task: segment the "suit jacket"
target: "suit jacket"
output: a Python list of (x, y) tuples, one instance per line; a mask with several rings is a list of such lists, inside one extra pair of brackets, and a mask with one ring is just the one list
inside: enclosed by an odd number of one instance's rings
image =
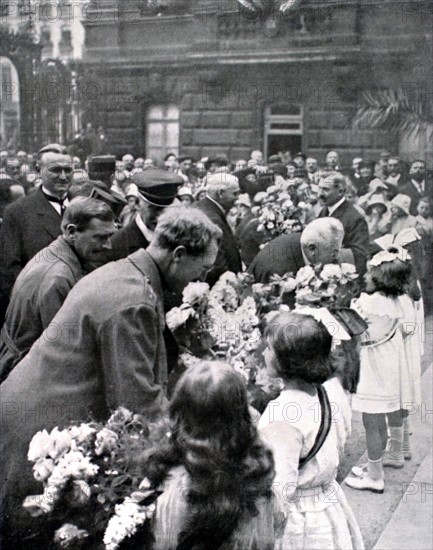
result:
[(24, 356), (50, 323), (59, 310), (71, 289), (85, 274), (79, 258), (62, 235), (52, 243), (34, 256), (20, 273), (15, 283), (6, 315), (6, 319), (0, 335), (0, 382), (4, 380), (12, 369)]
[[(369, 234), (367, 222), (357, 209), (346, 200), (335, 211), (332, 216), (340, 221), (344, 228), (344, 235), (342, 247), (351, 249), (353, 253), (355, 264), (361, 282), (366, 271), (366, 265), (369, 249)], [(326, 217), (326, 213), (322, 210), (318, 217)]]
[(47, 246), (61, 234), (61, 217), (45, 197), (40, 189), (19, 199), (6, 207), (4, 212), (3, 221), (0, 233), (0, 326), (3, 321), (11, 290), (16, 279), (21, 270), (34, 255)]
[(56, 333), (46, 331), (1, 385), (1, 400), (4, 406), (11, 404), (12, 408), (23, 413), (2, 415), (0, 419), (2, 461), (0, 466), (2, 483), (0, 488), (10, 522), (5, 531), (19, 533), (28, 520), (28, 514), (22, 514), (21, 503), (26, 494), (38, 494), (41, 486), (33, 481), (31, 464), (26, 457), (29, 442), (36, 431), (46, 428), (49, 432), (56, 425), (61, 427), (73, 421), (106, 420), (114, 409), (122, 405), (136, 413), (153, 413), (166, 405), (165, 390), (167, 379), (166, 348), (163, 335), (165, 322), (162, 300), (162, 283), (157, 266), (146, 251), (140, 250), (124, 261), (108, 264), (94, 271), (76, 284), (52, 322), (57, 329)]
[(293, 233), (291, 234), (284, 234), (277, 237), (266, 244), (254, 259), (249, 267), (248, 272), (254, 276), (256, 282), (264, 283), (268, 283), (271, 276), (277, 274), (281, 276), (286, 273), (291, 272), (294, 276), (300, 268), (305, 266), (305, 262), (302, 253), (300, 241), (301, 233)]
[(140, 230), (134, 219), (127, 225), (114, 234), (111, 240), (112, 248), (110, 252), (110, 260), (113, 261), (125, 258), (140, 249), (146, 249), (149, 243)]
[(417, 206), (420, 199), (425, 196), (430, 196), (428, 197), (433, 198), (433, 185), (426, 179), (424, 183), (424, 192), (420, 193), (413, 183), (409, 180), (399, 191), (399, 193), (409, 196), (411, 199), (410, 209), (410, 213), (413, 217), (417, 215)]
[(221, 229), (223, 233), (222, 239), (217, 257), (215, 263), (206, 280), (212, 286), (224, 272), (229, 271), (236, 273), (241, 272), (242, 266), (240, 257), (235, 238), (224, 213), (213, 201), (207, 197), (197, 203), (196, 207), (203, 211), (207, 215), (211, 221)]

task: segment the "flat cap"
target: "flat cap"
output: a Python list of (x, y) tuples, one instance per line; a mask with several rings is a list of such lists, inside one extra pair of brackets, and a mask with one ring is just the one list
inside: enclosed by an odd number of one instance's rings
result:
[(136, 184), (140, 194), (146, 201), (155, 206), (164, 207), (171, 205), (178, 193), (178, 188), (184, 185), (184, 181), (182, 177), (170, 172), (158, 169), (149, 168), (142, 172), (138, 172), (133, 175), (130, 181)]

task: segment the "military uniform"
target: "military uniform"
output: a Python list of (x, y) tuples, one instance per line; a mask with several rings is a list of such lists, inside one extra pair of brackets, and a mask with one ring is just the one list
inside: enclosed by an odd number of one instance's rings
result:
[(3, 543), (7, 547), (12, 532), (18, 533), (18, 541), (25, 541), (28, 514), (22, 510), (21, 504), (26, 495), (38, 493), (42, 487), (33, 480), (31, 464), (26, 460), (28, 445), (34, 433), (44, 428), (50, 430), (57, 425), (61, 427), (73, 421), (106, 420), (114, 409), (122, 405), (137, 413), (152, 413), (161, 409), (166, 405), (165, 390), (167, 379), (167, 357), (164, 337), (165, 323), (162, 282), (157, 266), (146, 251), (140, 250), (124, 260), (103, 266), (77, 283), (49, 327), (1, 386), (2, 417), (0, 422), (1, 432), (1, 468), (3, 517), (9, 514), (9, 522)]

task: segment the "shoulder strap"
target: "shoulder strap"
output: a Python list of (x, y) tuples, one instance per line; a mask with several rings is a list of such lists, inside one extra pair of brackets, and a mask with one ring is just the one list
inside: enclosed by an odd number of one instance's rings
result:
[(310, 450), (306, 457), (300, 459), (299, 466), (301, 468), (315, 456), (321, 448), (329, 432), (331, 426), (332, 414), (331, 408), (326, 390), (322, 385), (318, 385), (317, 388), (321, 412), (321, 423), (313, 446)]

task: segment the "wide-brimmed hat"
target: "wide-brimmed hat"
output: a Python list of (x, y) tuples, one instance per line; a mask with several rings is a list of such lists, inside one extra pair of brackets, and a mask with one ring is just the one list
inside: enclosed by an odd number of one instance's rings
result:
[(366, 214), (370, 214), (373, 207), (377, 206), (381, 206), (382, 207), (384, 212), (387, 211), (388, 207), (382, 195), (380, 194), (375, 194), (377, 195), (372, 195), (367, 205), (366, 210)]
[(184, 196), (188, 196), (193, 197), (192, 189), (186, 186), (182, 186), (184, 187), (179, 188), (177, 195), (179, 197)]
[(370, 181), (369, 186), (369, 192), (376, 192), (380, 189), (386, 190), (388, 186), (389, 185), (385, 183), (379, 178), (375, 178)]
[(406, 215), (410, 215), (410, 211), (411, 199), (409, 196), (402, 194), (398, 194), (392, 199), (391, 204), (401, 209)]
[(247, 207), (251, 207), (251, 200), (248, 194), (246, 193), (239, 195), (237, 201), (237, 205), (243, 205)]
[(137, 172), (132, 176), (131, 181), (136, 184), (141, 197), (147, 202), (152, 205), (164, 208), (172, 204), (178, 193), (178, 188), (183, 186), (184, 182), (183, 178), (176, 174), (162, 170), (150, 168), (142, 172)]

